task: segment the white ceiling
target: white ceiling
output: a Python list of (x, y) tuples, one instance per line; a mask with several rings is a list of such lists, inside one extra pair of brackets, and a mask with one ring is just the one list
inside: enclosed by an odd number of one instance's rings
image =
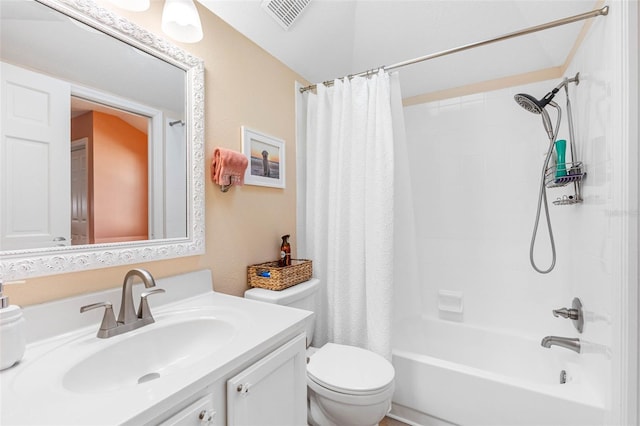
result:
[[(472, 43), (595, 9), (596, 0), (312, 0), (291, 28), (287, 32), (260, 7), (261, 0), (198, 0), (206, 7), (310, 82), (320, 82)], [(401, 68), (401, 77), (403, 98), (464, 85), (562, 65), (570, 52), (585, 21), (559, 27), (473, 49)]]

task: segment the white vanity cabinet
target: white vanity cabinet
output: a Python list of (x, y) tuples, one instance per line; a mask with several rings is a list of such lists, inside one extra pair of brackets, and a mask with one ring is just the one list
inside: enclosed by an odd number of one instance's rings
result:
[[(109, 339), (96, 338), (101, 318), (100, 311), (93, 317), (80, 314), (80, 306), (117, 299), (121, 292), (119, 288), (26, 308), (28, 346), (23, 361), (0, 373), (0, 424), (25, 425), (41, 424), (44, 417), (47, 424), (148, 426), (199, 425), (219, 426), (234, 425), (306, 425), (306, 371), (305, 324), (312, 312), (254, 301), (211, 291), (211, 271), (204, 270), (156, 280), (156, 285), (166, 291), (157, 297), (154, 309), (155, 323)], [(29, 409), (32, 401), (38, 401), (38, 410)], [(87, 359), (108, 361), (87, 363)]]
[(306, 425), (307, 416), (306, 403), (306, 339), (303, 333), (233, 377), (227, 381), (227, 426), (249, 426), (253, 425), (270, 426), (293, 426)]
[(152, 420), (148, 424), (158, 424), (162, 426), (288, 426), (306, 425), (307, 416), (306, 397), (306, 334), (300, 334), (276, 349), (267, 353), (257, 361), (235, 366), (226, 374), (205, 389), (186, 399), (188, 405), (175, 411), (169, 409), (170, 417), (162, 416), (162, 421)]

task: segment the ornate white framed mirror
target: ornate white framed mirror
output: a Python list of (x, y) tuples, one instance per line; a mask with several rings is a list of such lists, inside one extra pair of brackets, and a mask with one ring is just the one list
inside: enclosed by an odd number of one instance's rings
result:
[(10, 280), (159, 260), (204, 253), (204, 64), (202, 60), (89, 0), (3, 0), (0, 15), (1, 142), (0, 153), (0, 278)]

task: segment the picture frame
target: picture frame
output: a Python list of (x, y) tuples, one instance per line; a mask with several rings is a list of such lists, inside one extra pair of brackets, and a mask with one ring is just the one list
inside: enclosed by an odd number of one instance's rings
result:
[(274, 137), (252, 129), (242, 126), (242, 153), (247, 157), (249, 165), (245, 172), (244, 184), (280, 188), (285, 189), (285, 144), (284, 140)]

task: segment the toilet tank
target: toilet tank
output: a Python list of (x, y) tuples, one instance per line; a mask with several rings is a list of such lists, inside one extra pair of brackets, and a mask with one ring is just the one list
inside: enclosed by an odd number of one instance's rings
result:
[(270, 290), (261, 288), (253, 288), (245, 291), (244, 298), (275, 304), (287, 306), (314, 312), (314, 315), (308, 318), (306, 328), (308, 347), (312, 341), (315, 323), (315, 315), (317, 303), (318, 293), (320, 286), (320, 279), (313, 278), (309, 280), (279, 291)]

